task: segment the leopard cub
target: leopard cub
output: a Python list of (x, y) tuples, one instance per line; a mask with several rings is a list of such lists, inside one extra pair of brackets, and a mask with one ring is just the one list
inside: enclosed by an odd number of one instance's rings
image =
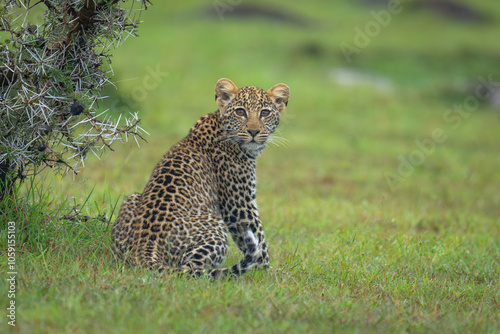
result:
[[(269, 266), (269, 255), (256, 203), (256, 187), (255, 160), (264, 148), (267, 141), (278, 125), (281, 114), (286, 107), (289, 96), (289, 87), (284, 84), (278, 84), (266, 91), (251, 85), (238, 89), (231, 80), (223, 78), (216, 83), (215, 94), (218, 110), (203, 117), (194, 124), (187, 136), (168, 151), (156, 166), (143, 192), (130, 195), (125, 200), (113, 225), (112, 234), (115, 252), (119, 258), (133, 265), (156, 268), (160, 271), (173, 270), (198, 276), (204, 274), (214, 277), (234, 276), (239, 277), (256, 265), (265, 268)], [(219, 268), (226, 255), (228, 244), (226, 228), (243, 254), (243, 259), (229, 268)]]

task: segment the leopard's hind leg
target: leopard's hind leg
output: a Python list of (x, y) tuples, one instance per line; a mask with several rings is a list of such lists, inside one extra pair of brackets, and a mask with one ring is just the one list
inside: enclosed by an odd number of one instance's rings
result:
[(256, 265), (257, 265), (260, 254), (260, 250), (258, 240), (249, 229), (245, 234), (244, 239), (247, 246), (247, 250), (243, 257), (238, 263), (226, 268), (219, 268), (220, 263), (223, 261), (227, 248), (227, 242), (221, 243), (204, 243), (186, 252), (181, 268), (182, 273), (187, 273), (196, 276), (201, 276), (206, 274), (212, 278), (224, 278), (226, 277), (237, 278), (243, 275)]

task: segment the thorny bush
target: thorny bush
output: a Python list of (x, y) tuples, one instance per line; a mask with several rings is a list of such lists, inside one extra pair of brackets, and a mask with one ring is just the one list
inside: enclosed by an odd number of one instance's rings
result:
[(122, 0), (46, 0), (38, 1), (0, 0), (0, 191), (0, 199), (9, 192), (15, 180), (21, 180), (48, 167), (57, 167), (58, 171), (77, 173), (83, 166), (89, 151), (98, 157), (112, 150), (111, 145), (117, 140), (121, 141), (131, 135), (137, 141), (145, 131), (140, 127), (137, 113), (131, 114), (121, 122), (104, 112), (98, 112), (98, 103), (102, 99), (101, 92), (104, 86), (111, 83), (109, 78), (112, 73), (110, 49), (119, 45), (128, 37), (135, 35), (141, 11), (147, 8), (147, 0), (127, 1), (126, 10)]

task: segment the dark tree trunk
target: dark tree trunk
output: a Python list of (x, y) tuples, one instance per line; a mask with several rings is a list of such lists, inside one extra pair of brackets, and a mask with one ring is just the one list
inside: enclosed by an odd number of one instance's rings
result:
[(15, 177), (13, 180), (9, 172), (10, 170), (10, 163), (7, 159), (1, 163), (0, 164), (0, 200), (1, 200), (6, 196), (11, 195), (13, 190), (13, 186), (15, 179)]

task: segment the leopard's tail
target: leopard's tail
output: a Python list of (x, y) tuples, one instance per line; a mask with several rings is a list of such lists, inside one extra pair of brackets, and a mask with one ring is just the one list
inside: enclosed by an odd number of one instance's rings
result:
[(246, 252), (243, 258), (236, 264), (230, 267), (226, 268), (220, 268), (214, 269), (209, 272), (209, 276), (215, 278), (227, 277), (228, 276), (237, 278), (243, 275), (253, 267), (257, 264), (257, 260), (260, 253), (261, 252), (258, 241), (254, 234), (251, 230), (247, 230), (244, 236), (244, 241), (246, 245)]

